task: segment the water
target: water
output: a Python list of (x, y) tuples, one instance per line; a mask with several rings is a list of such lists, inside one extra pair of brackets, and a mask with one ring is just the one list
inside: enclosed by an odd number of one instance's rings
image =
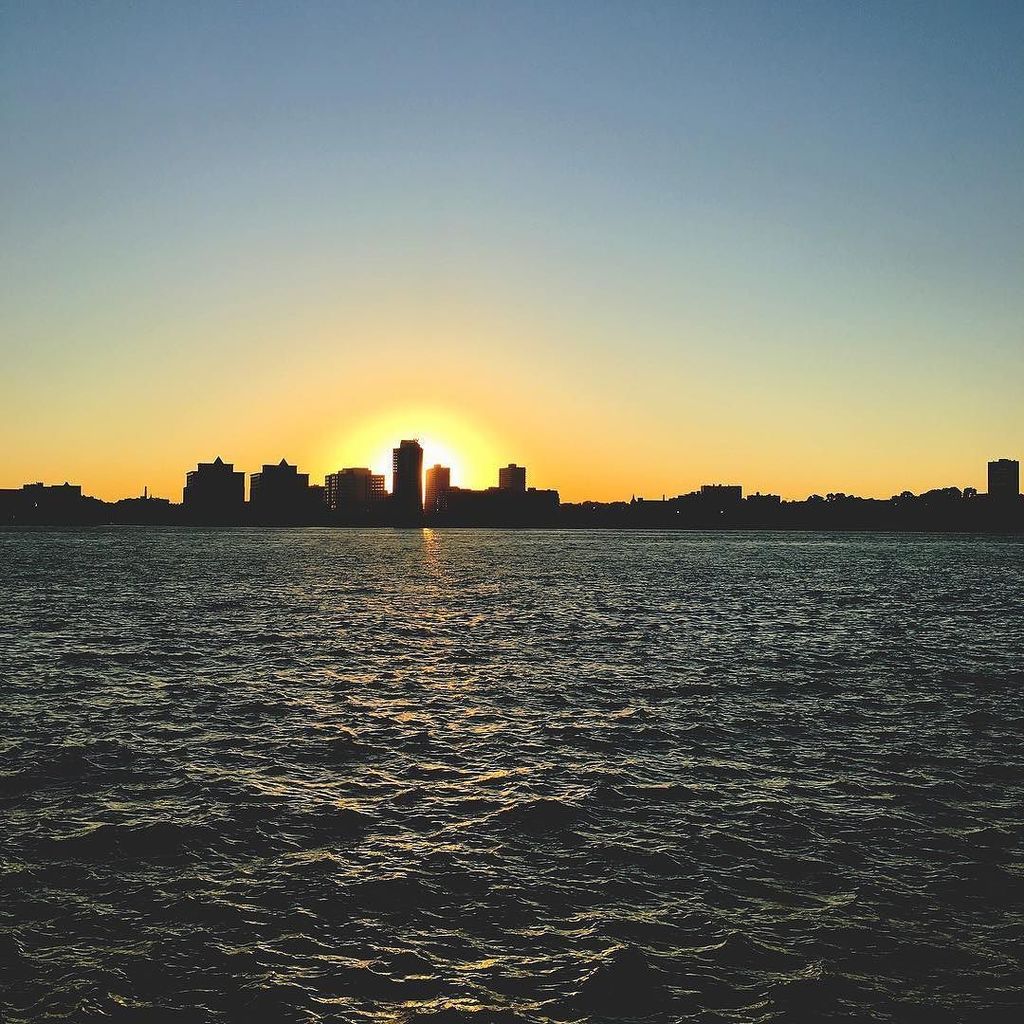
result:
[(0, 533), (0, 1016), (2, 1020), (487, 1022), (649, 1019), (653, 1021), (1016, 1021), (1024, 995), (1024, 541), (1005, 538), (735, 534), (124, 530)]

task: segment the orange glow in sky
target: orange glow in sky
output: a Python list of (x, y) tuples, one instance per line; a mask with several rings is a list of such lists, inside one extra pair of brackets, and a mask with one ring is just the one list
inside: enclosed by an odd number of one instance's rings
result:
[(417, 439), (424, 450), (424, 469), (438, 463), (451, 468), (451, 483), (456, 486), (480, 488), (497, 484), (497, 466), (516, 460), (512, 455), (505, 457), (498, 442), (470, 420), (444, 409), (427, 406), (391, 410), (370, 416), (348, 429), (339, 430), (338, 437), (329, 441), (327, 460), (335, 469), (348, 466), (367, 465), (375, 472), (384, 474), (389, 491), (392, 484), (392, 451), (402, 439)]

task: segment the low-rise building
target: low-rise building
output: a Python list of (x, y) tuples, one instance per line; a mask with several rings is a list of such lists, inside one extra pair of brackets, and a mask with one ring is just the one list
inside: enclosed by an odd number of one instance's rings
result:
[(183, 503), (186, 516), (192, 521), (213, 524), (230, 524), (242, 521), (244, 514), (245, 486), (245, 474), (241, 471), (236, 471), (232, 463), (225, 463), (219, 456), (211, 463), (199, 463), (196, 470), (189, 471), (186, 476), (186, 482), (183, 492)]
[(297, 524), (311, 521), (314, 510), (314, 499), (310, 492), (308, 474), (298, 472), (297, 467), (282, 459), (278, 464), (264, 464), (260, 472), (252, 474), (250, 480), (250, 504), (252, 517), (256, 522)]

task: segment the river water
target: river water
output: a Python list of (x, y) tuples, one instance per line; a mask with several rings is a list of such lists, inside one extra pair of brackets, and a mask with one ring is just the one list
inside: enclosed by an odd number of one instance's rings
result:
[(972, 536), (581, 532), (99, 529), (92, 531), (0, 531), (0, 1020), (358, 1022), (782, 1021), (1017, 1022), (1024, 984), (1024, 540)]

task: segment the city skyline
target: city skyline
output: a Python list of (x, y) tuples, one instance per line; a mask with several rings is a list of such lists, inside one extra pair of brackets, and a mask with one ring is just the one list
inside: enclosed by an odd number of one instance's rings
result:
[[(983, 467), (989, 456), (984, 452), (966, 462), (966, 472), (954, 466), (949, 472), (923, 458), (911, 461), (901, 469), (873, 470), (871, 453), (854, 460), (854, 471), (846, 475), (846, 463), (835, 461), (816, 473), (809, 469), (782, 476), (781, 480), (806, 480), (812, 487), (775, 482), (766, 468), (756, 467), (752, 472), (728, 471), (727, 467), (742, 464), (742, 460), (726, 460), (722, 469), (696, 444), (691, 448), (681, 445), (680, 467), (654, 478), (649, 471), (630, 476), (628, 462), (611, 477), (597, 473), (589, 491), (586, 477), (568, 473), (569, 484), (560, 488), (566, 501), (614, 501), (631, 494), (683, 493), (698, 487), (712, 477), (750, 480), (753, 490), (773, 491), (786, 500), (798, 500), (811, 494), (842, 490), (881, 500), (905, 489), (918, 493), (952, 484), (985, 491), (986, 479)], [(0, 467), (0, 487), (14, 487), (31, 478), (56, 480), (95, 479), (94, 496), (109, 501), (143, 492), (172, 496), (181, 490), (177, 472), (162, 461), (147, 473), (136, 472), (120, 459), (112, 463), (103, 453), (92, 453), (84, 464), (89, 472), (74, 472), (83, 461), (56, 456), (32, 467), (8, 450)], [(505, 448), (494, 436), (472, 427), (466, 419), (433, 409), (426, 409), (426, 419), (438, 425), (432, 434), (406, 429), (392, 432), (417, 435), (423, 442), (424, 478), (430, 464), (441, 464), (450, 469), (453, 485), (476, 488), (488, 486)], [(345, 466), (362, 466), (383, 477), (387, 492), (393, 488), (393, 468), (390, 442), (376, 433), (382, 421), (409, 425), (416, 413), (409, 415), (379, 416), (346, 433), (350, 440), (332, 447), (346, 455), (329, 461), (302, 456), (318, 446), (308, 443), (292, 445), (288, 455), (277, 457), (306, 468), (311, 479), (322, 480)], [(252, 441), (221, 449), (248, 453), (244, 458), (232, 457), (234, 464), (246, 467), (246, 477), (268, 464), (264, 452), (275, 447), (273, 442), (256, 450)], [(533, 462), (520, 453), (522, 461), (539, 466), (538, 473), (551, 476), (549, 467), (562, 464), (562, 459), (541, 458)], [(462, 436), (472, 457), (466, 457), (454, 437)], [(609, 451), (617, 451), (612, 430), (607, 438)], [(869, 480), (869, 486), (859, 489), (848, 481)], [(596, 444), (588, 454), (600, 454), (602, 444)], [(17, 465), (26, 465), (19, 477)]]
[[(682, 494), (713, 477), (751, 480), (752, 489), (770, 490), (788, 501), (841, 490), (871, 498), (885, 499), (907, 488), (915, 493), (952, 484), (985, 490), (985, 451), (960, 467), (923, 469), (921, 461), (910, 462), (904, 469), (872, 474), (869, 454), (854, 463), (857, 470), (844, 477), (844, 464), (835, 463), (814, 473), (809, 470), (783, 475), (780, 479), (806, 479), (807, 487), (775, 482), (770, 471), (756, 466), (751, 472), (721, 470), (695, 446), (683, 456), (688, 463), (654, 478), (648, 471), (631, 478), (627, 467), (612, 480), (595, 473), (596, 484), (588, 490), (587, 477), (568, 473), (569, 483), (560, 488), (565, 501), (616, 501), (633, 494)], [(163, 462), (144, 471), (132, 469), (121, 460), (111, 462), (98, 452), (85, 461), (56, 456), (34, 465), (10, 452), (0, 467), (0, 487), (18, 486), (28, 480), (96, 480), (91, 493), (105, 502), (140, 494), (145, 487), (150, 493), (171, 497), (180, 492), (180, 470)], [(478, 487), (487, 486), (502, 458), (503, 444), (479, 432), (469, 432), (467, 445), (476, 458), (465, 458), (458, 444), (438, 432), (436, 439), (411, 430), (397, 432), (419, 433), (423, 441), (425, 475), (427, 466), (440, 463), (451, 470), (454, 485)], [(331, 461), (302, 457), (317, 446), (308, 443), (293, 445), (287, 455), (275, 457), (306, 468), (310, 479), (321, 480), (347, 466), (363, 466), (384, 477), (386, 490), (392, 489), (391, 450), (387, 438), (365, 445), (370, 431), (356, 428), (351, 435), (365, 444), (360, 451), (352, 441), (338, 446), (347, 457)], [(267, 463), (266, 450), (274, 451), (273, 442), (254, 451), (254, 443), (221, 446), (221, 451), (246, 452), (246, 457), (231, 456), (234, 464), (245, 467), (247, 477)], [(539, 466), (538, 473), (551, 476), (547, 467), (560, 465), (560, 459), (528, 460), (520, 451), (521, 462)], [(874, 481), (861, 489), (850, 483), (849, 479)], [(594, 445), (591, 455), (599, 453), (600, 445)], [(726, 460), (725, 467), (742, 464)]]
[[(480, 488), (469, 488), (452, 478), (451, 467), (437, 463), (428, 466), (424, 449), (416, 438), (403, 439), (391, 451), (391, 474), (376, 473), (368, 466), (343, 467), (323, 475), (323, 484), (312, 482), (309, 474), (284, 458), (247, 473), (219, 454), (212, 460), (185, 471), (180, 501), (154, 493), (146, 484), (141, 492), (101, 501), (156, 500), (186, 506), (200, 504), (212, 497), (213, 504), (249, 504), (256, 508), (275, 500), (313, 495), (317, 504), (334, 511), (345, 505), (371, 505), (389, 500), (404, 515), (437, 512), (444, 506), (444, 494), (500, 492), (516, 495), (539, 490), (528, 482), (527, 466), (513, 462), (493, 468), (492, 477)], [(985, 462), (984, 487), (947, 482), (941, 487), (918, 492), (905, 487), (883, 497), (862, 495), (841, 488), (825, 494), (877, 502), (956, 489), (964, 496), (985, 495), (1003, 500), (1020, 498), (1020, 460), (1000, 456)], [(823, 497), (819, 491), (795, 498), (772, 491), (752, 490), (742, 483), (702, 483), (690, 490), (663, 490), (660, 495), (631, 492), (628, 501), (655, 502), (691, 495), (717, 500), (724, 495), (729, 503), (747, 498), (797, 503)], [(33, 482), (0, 489), (6, 495), (34, 487), (54, 491), (70, 488), (94, 498), (99, 496), (83, 490), (82, 484)], [(568, 504), (620, 504), (627, 500), (623, 494), (609, 501), (594, 498), (570, 499)], [(543, 490), (563, 500), (558, 488)]]
[(1024, 529), (1024, 501), (1020, 495), (1020, 461), (1002, 458), (987, 463), (987, 492), (952, 486), (915, 494), (905, 490), (882, 501), (841, 492), (812, 495), (801, 501), (784, 501), (777, 493), (745, 492), (742, 484), (704, 483), (695, 491), (652, 499), (633, 494), (628, 502), (562, 502), (558, 490), (528, 486), (527, 467), (514, 463), (498, 468), (497, 483), (477, 490), (452, 484), (449, 468), (438, 464), (424, 469), (422, 448), (416, 439), (403, 439), (392, 451), (394, 489), (388, 493), (382, 476), (365, 467), (347, 467), (326, 476), (323, 485), (311, 483), (308, 475), (283, 459), (250, 474), (247, 497), (244, 473), (219, 456), (186, 472), (181, 504), (148, 493), (107, 503), (83, 493), (82, 485), (30, 483), (14, 489), (0, 489), (0, 526), (116, 526), (271, 527), (278, 526), (510, 528), (712, 530), (761, 530), (1019, 532)]

